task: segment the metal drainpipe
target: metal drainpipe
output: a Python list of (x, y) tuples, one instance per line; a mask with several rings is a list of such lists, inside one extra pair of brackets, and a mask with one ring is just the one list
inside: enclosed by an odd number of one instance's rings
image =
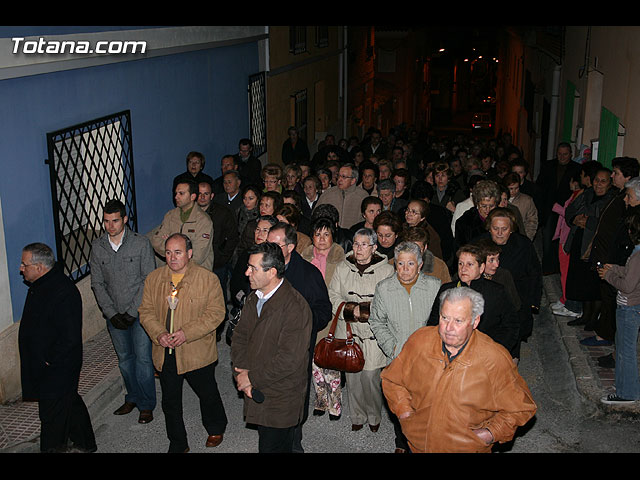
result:
[(347, 81), (348, 75), (347, 67), (348, 63), (347, 40), (347, 26), (343, 26), (343, 47), (341, 67), (342, 81), (342, 85), (343, 93), (342, 91), (343, 101), (343, 138), (347, 138), (347, 107), (348, 85)]
[(554, 158), (556, 150), (556, 130), (558, 109), (560, 85), (561, 69), (561, 65), (555, 65), (553, 75), (552, 93), (550, 109), (550, 120), (547, 147), (547, 156), (543, 161)]

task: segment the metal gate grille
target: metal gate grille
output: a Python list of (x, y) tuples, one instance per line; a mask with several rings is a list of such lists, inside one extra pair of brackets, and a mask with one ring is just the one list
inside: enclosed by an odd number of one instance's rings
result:
[(250, 76), (248, 89), (249, 99), (250, 134), (253, 145), (253, 154), (258, 157), (267, 151), (266, 132), (266, 73), (262, 72)]
[(107, 200), (116, 199), (124, 202), (129, 220), (128, 225), (133, 231), (137, 231), (137, 211), (136, 207), (130, 114), (128, 110), (47, 134), (48, 162), (50, 169), (50, 177), (57, 252), (57, 258), (68, 276), (76, 282), (89, 274), (89, 260), (92, 241), (102, 234), (102, 209)]

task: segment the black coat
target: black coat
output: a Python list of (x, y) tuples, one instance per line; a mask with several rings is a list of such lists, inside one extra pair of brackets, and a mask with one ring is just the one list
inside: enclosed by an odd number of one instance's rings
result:
[[(505, 287), (497, 282), (480, 277), (479, 279), (471, 281), (469, 287), (482, 294), (485, 301), (484, 311), (477, 329), (487, 335), (510, 351), (516, 346), (519, 336), (520, 322), (515, 307), (511, 301)], [(458, 281), (452, 281), (441, 286), (431, 311), (427, 326), (438, 325), (439, 321), (440, 301), (440, 295), (445, 291), (458, 286)]]
[(243, 184), (247, 185), (251, 184), (259, 186), (263, 186), (262, 177), (262, 166), (261, 162), (257, 157), (250, 155), (245, 161), (238, 155), (234, 155), (239, 166), (239, 171)]
[(442, 254), (442, 258), (448, 265), (455, 255), (453, 233), (451, 229), (451, 221), (452, 215), (450, 211), (440, 205), (430, 204), (426, 218), (428, 223), (437, 233), (439, 237), (439, 243)]
[(77, 287), (63, 272), (57, 263), (51, 270), (30, 285), (25, 303), (18, 334), (23, 399), (34, 400), (47, 398), (55, 399), (77, 390), (82, 362), (82, 299)]
[(581, 170), (581, 165), (573, 161), (569, 161), (560, 179), (558, 177), (559, 161), (555, 158), (542, 163), (539, 174), (536, 180), (536, 185), (538, 186), (539, 200), (538, 210), (539, 218), (539, 224), (544, 225), (547, 219), (552, 213), (553, 204), (557, 203), (563, 206), (572, 193), (570, 187), (570, 179), (573, 175)]
[(175, 194), (176, 187), (179, 183), (192, 181), (196, 183), (196, 187), (200, 183), (206, 182), (210, 184), (213, 189), (214, 182), (213, 178), (207, 174), (201, 171), (194, 176), (187, 170), (174, 178), (173, 183), (172, 198)]
[(298, 252), (294, 250), (285, 272), (285, 277), (291, 284), (308, 302), (312, 312), (313, 322), (310, 347), (312, 352), (315, 346), (317, 333), (326, 327), (332, 318), (332, 305), (329, 298), (327, 287), (321, 272), (317, 267), (301, 257)]
[(477, 208), (474, 206), (457, 219), (455, 226), (455, 233), (454, 254), (457, 249), (471, 242), (475, 239), (487, 232), (485, 228), (485, 222), (480, 215)]
[[(532, 242), (525, 236), (513, 231), (505, 245), (501, 245), (500, 267), (510, 271), (521, 301), (521, 306), (518, 313), (521, 319), (521, 339), (529, 338), (533, 325), (532, 306), (539, 309), (542, 295), (542, 268), (536, 251)], [(491, 237), (489, 232), (479, 238)]]
[(283, 142), (281, 159), (284, 165), (294, 164), (298, 164), (303, 161), (310, 161), (310, 153), (307, 144), (303, 139), (298, 139), (294, 148), (289, 138)]
[(217, 269), (230, 262), (236, 247), (239, 242), (240, 236), (237, 229), (236, 217), (232, 209), (224, 205), (218, 204), (212, 202), (206, 211), (209, 215), (213, 223), (213, 227), (214, 235), (213, 239), (214, 261), (213, 269)]

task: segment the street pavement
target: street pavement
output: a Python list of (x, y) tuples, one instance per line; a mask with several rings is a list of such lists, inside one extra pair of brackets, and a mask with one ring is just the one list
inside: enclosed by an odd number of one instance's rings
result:
[[(601, 405), (598, 399), (612, 388), (612, 369), (598, 368), (596, 358), (606, 350), (583, 346), (578, 341), (591, 333), (567, 325), (569, 318), (554, 316), (548, 306), (559, 297), (559, 276), (544, 277), (545, 292), (541, 312), (536, 318), (532, 337), (522, 347), (519, 371), (528, 384), (538, 407), (538, 413), (527, 426), (518, 430), (515, 440), (493, 450), (506, 453), (607, 452), (640, 452), (640, 442), (636, 433), (640, 410), (640, 405), (613, 407)], [(160, 406), (161, 390), (157, 380), (158, 406), (154, 411), (155, 421), (145, 425), (137, 424), (137, 410), (126, 416), (117, 416), (112, 413), (122, 404), (124, 396), (122, 381), (115, 362), (110, 371), (84, 398), (90, 410), (99, 453), (164, 453), (168, 448), (163, 414)], [(186, 382), (184, 389), (184, 415), (191, 453), (253, 453), (258, 451), (258, 432), (244, 423), (242, 416), (243, 401), (236, 390), (231, 374), (230, 349), (223, 338), (218, 344), (219, 360), (216, 369), (216, 377), (229, 421), (222, 445), (214, 448), (205, 448), (206, 432), (201, 423), (198, 399)], [(394, 451), (394, 430), (388, 415), (384, 414), (378, 432), (373, 433), (366, 427), (356, 432), (351, 431), (347, 394), (343, 394), (343, 415), (336, 421), (330, 421), (328, 415), (318, 417), (310, 415), (303, 428), (303, 446), (306, 453), (390, 453)], [(38, 436), (0, 451), (7, 452), (38, 452)]]

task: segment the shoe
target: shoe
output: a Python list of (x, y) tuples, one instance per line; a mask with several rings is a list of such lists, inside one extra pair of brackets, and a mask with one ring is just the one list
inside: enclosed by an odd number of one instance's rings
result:
[(560, 307), (552, 307), (552, 312), (556, 315), (563, 316), (572, 317), (576, 318), (581, 316), (579, 314), (568, 309), (563, 305)]
[(94, 445), (90, 447), (85, 447), (78, 445), (74, 443), (64, 451), (66, 451), (66, 453), (93, 453), (97, 451), (97, 445)]
[(555, 302), (549, 305), (551, 309), (563, 307), (564, 305), (563, 303), (558, 300), (558, 301)]
[(380, 424), (376, 424), (378, 425), (369, 425), (371, 432), (376, 433), (378, 431)]
[(582, 318), (584, 317), (580, 316), (571, 321), (567, 322), (567, 325), (572, 326), (581, 326), (586, 324), (586, 321)]
[(599, 366), (603, 368), (615, 368), (615, 359), (613, 354), (612, 353), (607, 355), (602, 356), (597, 359)]
[(153, 422), (153, 415), (152, 410), (141, 410), (139, 416), (138, 423), (142, 424), (146, 424), (151, 422), (152, 420)]
[(220, 434), (218, 435), (209, 435), (206, 441), (206, 447), (216, 447), (220, 445), (223, 440), (223, 436), (224, 435)]
[(316, 409), (313, 410), (313, 415), (316, 416), (321, 416), (325, 414), (326, 412), (327, 411)]
[(592, 336), (584, 339), (579, 342), (583, 345), (590, 346), (609, 346), (613, 343), (609, 341), (604, 339), (600, 340), (598, 340), (596, 336)]
[(336, 421), (340, 419), (341, 415), (337, 415), (329, 414), (329, 420), (332, 421)]
[(136, 406), (136, 404), (135, 403), (125, 402), (124, 404), (115, 411), (112, 413), (115, 415), (124, 415), (128, 414), (132, 411), (133, 411)]
[(615, 394), (609, 394), (601, 398), (601, 402), (605, 404), (615, 405), (618, 404), (632, 404), (636, 402), (636, 400), (630, 400), (619, 397)]
[(173, 451), (170, 449), (167, 453), (171, 454), (172, 453), (189, 453), (191, 448), (187, 447), (182, 451), (178, 451), (180, 452)]
[(394, 452), (395, 453), (407, 453), (405, 449), (401, 448), (396, 448)]
[(363, 425), (361, 424), (352, 424), (351, 430), (354, 431), (358, 431), (362, 429), (363, 427)]

